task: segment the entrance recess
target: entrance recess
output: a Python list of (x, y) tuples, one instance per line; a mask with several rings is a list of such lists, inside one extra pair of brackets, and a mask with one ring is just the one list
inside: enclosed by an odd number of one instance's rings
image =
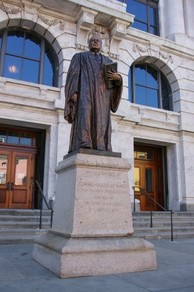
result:
[(140, 210), (143, 211), (160, 210), (160, 207), (154, 202), (158, 202), (162, 206), (164, 206), (164, 197), (163, 174), (163, 148), (158, 147), (135, 145), (134, 148), (134, 155), (135, 159), (134, 166), (134, 184), (135, 196), (140, 202)]

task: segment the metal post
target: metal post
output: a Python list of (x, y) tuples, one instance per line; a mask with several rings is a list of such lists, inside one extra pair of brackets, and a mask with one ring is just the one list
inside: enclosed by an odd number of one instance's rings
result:
[(134, 192), (134, 213), (136, 211), (135, 200), (135, 189)]
[(40, 212), (39, 225), (39, 229), (42, 229), (42, 211), (43, 203), (43, 199), (41, 195), (40, 206)]
[(173, 212), (174, 211), (170, 210), (171, 218), (171, 241), (173, 241), (174, 240), (173, 235)]
[(154, 227), (153, 226), (152, 213), (152, 211), (150, 211), (150, 228)]

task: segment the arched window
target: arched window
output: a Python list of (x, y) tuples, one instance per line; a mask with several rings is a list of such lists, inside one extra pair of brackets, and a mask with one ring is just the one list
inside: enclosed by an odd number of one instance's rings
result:
[(26, 30), (19, 29), (15, 29), (4, 30), (4, 31), (0, 33), (0, 76), (2, 76), (19, 80), (47, 85), (50, 86), (57, 86), (58, 80), (57, 81), (58, 72), (58, 68), (57, 59), (54, 52), (49, 44), (45, 39), (41, 38), (34, 34)]
[(152, 107), (165, 109), (168, 110), (172, 110), (172, 96), (170, 87), (166, 78), (160, 71), (147, 64), (135, 64), (131, 66), (129, 74), (129, 100), (133, 103), (144, 105)]
[(158, 0), (126, 0), (127, 6), (127, 12), (131, 13), (131, 14), (135, 15), (134, 24), (133, 22), (132, 27), (148, 32), (155, 35), (159, 35), (159, 31), (158, 10)]

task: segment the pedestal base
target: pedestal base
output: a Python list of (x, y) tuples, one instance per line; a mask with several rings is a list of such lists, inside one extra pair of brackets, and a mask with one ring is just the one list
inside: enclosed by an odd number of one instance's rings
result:
[(151, 270), (156, 269), (156, 255), (153, 245), (142, 239), (132, 237), (133, 231), (133, 227), (130, 196), (129, 191), (128, 174), (130, 167), (129, 161), (120, 157), (107, 155), (103, 156), (98, 153), (95, 155), (94, 151), (86, 153), (86, 149), (84, 153), (74, 153), (65, 157), (65, 159), (59, 163), (56, 170), (58, 178), (54, 208), (52, 229), (45, 235), (36, 240), (33, 253), (33, 258), (61, 278), (94, 275), (99, 275)]
[(77, 277), (81, 276), (113, 274), (131, 272), (150, 270), (156, 269), (156, 253), (153, 245), (147, 241), (140, 238), (128, 237), (80, 238), (69, 238), (51, 231), (46, 234), (39, 237), (35, 243), (33, 253), (33, 258), (42, 265), (50, 270), (61, 278)]

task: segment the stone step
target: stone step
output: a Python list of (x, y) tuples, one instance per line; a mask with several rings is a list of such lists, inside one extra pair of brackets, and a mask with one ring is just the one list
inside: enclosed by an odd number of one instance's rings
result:
[[(175, 211), (174, 213), (173, 211), (173, 217), (193, 217), (194, 219), (194, 212), (189, 212), (183, 211), (177, 212), (179, 211)], [(168, 217), (170, 216), (170, 212), (168, 211), (153, 211), (152, 214), (153, 217), (157, 217), (160, 218), (164, 217)], [(132, 212), (132, 214), (134, 218), (141, 217), (150, 217), (150, 211), (142, 211), (140, 212)]]
[[(21, 215), (22, 216), (39, 216), (40, 214), (40, 210), (38, 209), (0, 209), (0, 215), (10, 215), (10, 216), (12, 215), (17, 216)], [(46, 216), (46, 215), (49, 216), (51, 214), (51, 210), (45, 209), (41, 211), (43, 212), (42, 213)]]
[[(0, 221), (0, 230), (12, 228), (18, 228), (16, 229), (23, 228), (35, 228), (33, 229), (39, 228), (39, 220), (36, 221), (38, 222), (26, 221), (14, 221), (4, 222), (2, 225)], [(47, 222), (42, 221), (42, 228), (49, 228), (50, 226), (50, 222), (45, 221)]]
[[(19, 216), (13, 215), (0, 215), (0, 224), (4, 224), (4, 222), (13, 221), (24, 221), (22, 222), (26, 221), (39, 222), (39, 220), (40, 216), (25, 216), (17, 215)], [(42, 220), (42, 221), (47, 222), (49, 222), (51, 217), (50, 215), (43, 215)]]
[(0, 244), (11, 243), (20, 243), (31, 242), (31, 243), (39, 236), (46, 233), (49, 230), (45, 229), (22, 229), (18, 230), (14, 229), (8, 229), (10, 230), (5, 230), (0, 232)]
[[(160, 233), (156, 234), (152, 233), (147, 233), (149, 232), (139, 234), (139, 233), (134, 232), (134, 236), (137, 237), (138, 237), (149, 240), (154, 239), (171, 239), (171, 235), (170, 231), (169, 233)], [(194, 238), (194, 233), (192, 232), (186, 231), (188, 232), (179, 232), (173, 233), (173, 239), (191, 238)]]
[[(171, 238), (171, 221), (169, 212), (152, 212), (152, 223), (154, 227), (150, 228), (150, 212), (133, 212), (133, 220), (134, 232), (134, 236), (141, 237), (145, 239), (152, 239)], [(173, 212), (173, 236), (176, 240), (176, 238), (187, 238), (194, 237), (194, 212)]]
[(18, 209), (0, 209), (0, 243), (10, 243), (29, 242), (33, 242), (35, 238), (41, 234), (46, 232), (50, 228), (51, 212), (50, 210), (42, 210), (42, 229), (39, 229), (40, 214), (40, 210)]
[[(190, 222), (185, 221), (181, 221), (181, 223), (179, 222), (173, 222), (173, 226), (184, 226), (189, 228), (190, 227), (194, 227), (194, 222), (188, 221)], [(164, 221), (166, 222), (162, 221), (158, 221), (160, 222), (152, 222), (152, 227), (157, 227), (170, 226), (171, 224), (170, 222)], [(145, 227), (149, 228), (150, 226), (150, 222), (133, 222), (134, 229), (135, 228), (141, 227)]]
[[(171, 230), (170, 226), (165, 226), (161, 227), (137, 227), (134, 229), (136, 233), (137, 232), (142, 232), (146, 231), (155, 232), (169, 232), (169, 230)], [(174, 233), (175, 232), (177, 231), (184, 232), (188, 230), (193, 232), (194, 234), (194, 226), (183, 226), (177, 225), (179, 226), (173, 226)]]

